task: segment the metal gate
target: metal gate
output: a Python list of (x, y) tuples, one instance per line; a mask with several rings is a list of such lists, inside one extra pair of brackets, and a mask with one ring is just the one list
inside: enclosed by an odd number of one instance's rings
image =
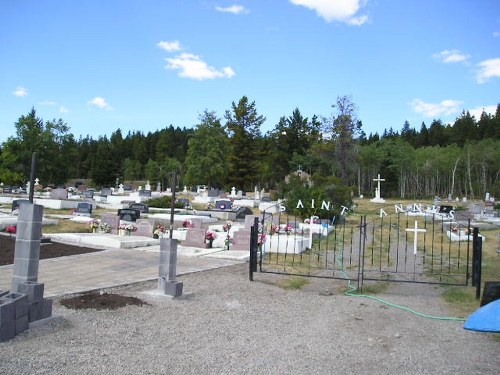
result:
[(256, 219), (252, 234), (252, 242), (250, 258), (250, 280), (255, 272), (348, 280), (357, 282), (357, 289), (361, 291), (364, 280), (450, 285), (468, 285), (471, 270), (473, 270), (473, 285), (480, 284), (480, 263), (475, 254), (475, 262), (471, 261), (470, 255), (475, 237), (477, 246), (481, 246), (481, 239), (476, 227), (473, 232), (468, 221), (461, 225), (450, 218), (445, 218), (441, 215), (410, 216), (404, 213), (376, 217), (369, 219), (365, 216), (348, 215), (328, 220), (320, 220), (314, 217), (303, 223), (299, 223), (296, 218), (284, 213), (263, 214), (262, 218)]

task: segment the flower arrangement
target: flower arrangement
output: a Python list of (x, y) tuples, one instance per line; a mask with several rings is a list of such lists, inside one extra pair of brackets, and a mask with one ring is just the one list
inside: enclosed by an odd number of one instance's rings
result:
[(232, 226), (233, 224), (233, 222), (231, 221), (226, 221), (226, 222), (223, 226), (223, 230), (226, 232), (228, 232)]
[(153, 233), (155, 236), (160, 237), (164, 237), (162, 236), (166, 233), (166, 229), (165, 225), (161, 224), (158, 224), (155, 229)]
[(89, 221), (88, 224), (91, 231), (94, 232), (99, 228), (99, 221), (95, 219), (93, 219)]
[(112, 232), (111, 231), (111, 227), (110, 224), (101, 222), (98, 227), (99, 232), (108, 233)]
[(192, 228), (193, 226), (192, 222), (190, 221), (192, 220), (187, 219), (183, 221), (182, 226), (187, 229), (188, 228)]
[(258, 245), (262, 245), (266, 240), (266, 234), (264, 233), (259, 233), (258, 238)]
[(224, 242), (225, 242), (225, 246), (228, 251), (229, 249), (230, 244), (234, 243), (233, 239), (232, 238), (228, 233), (227, 235)]
[(290, 224), (286, 224), (286, 225), (280, 227), (280, 231), (282, 231), (286, 234), (288, 235), (293, 233), (294, 229), (293, 228)]
[(216, 232), (209, 230), (206, 233), (206, 240), (210, 242), (213, 242), (217, 236)]
[(132, 232), (134, 232), (138, 229), (137, 228), (135, 225), (131, 224), (120, 224), (118, 229), (123, 230), (129, 234)]
[(269, 232), (269, 236), (270, 234), (271, 236), (275, 234), (276, 233), (278, 233), (279, 229), (277, 225), (275, 224), (271, 224)]
[(16, 234), (17, 228), (15, 225), (9, 225), (8, 227), (7, 225), (6, 232), (9, 233), (10, 235), (15, 234)]

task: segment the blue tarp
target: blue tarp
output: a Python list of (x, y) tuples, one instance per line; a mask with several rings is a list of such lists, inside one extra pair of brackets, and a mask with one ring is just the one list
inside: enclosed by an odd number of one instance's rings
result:
[(469, 317), (464, 324), (464, 328), (469, 330), (487, 332), (500, 332), (500, 298), (487, 304), (483, 306), (477, 310), (471, 315)]

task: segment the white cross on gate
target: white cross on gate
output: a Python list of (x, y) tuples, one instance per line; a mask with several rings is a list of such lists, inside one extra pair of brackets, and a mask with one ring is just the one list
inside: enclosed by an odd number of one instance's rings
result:
[(417, 253), (417, 236), (418, 232), (426, 232), (426, 229), (418, 229), (418, 223), (419, 222), (415, 221), (415, 225), (414, 229), (406, 229), (407, 232), (414, 232), (414, 255), (418, 254)]

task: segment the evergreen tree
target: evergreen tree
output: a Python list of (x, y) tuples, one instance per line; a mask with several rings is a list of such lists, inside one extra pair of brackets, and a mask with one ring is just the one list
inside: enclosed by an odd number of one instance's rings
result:
[(228, 180), (229, 184), (243, 190), (253, 190), (253, 186), (258, 180), (262, 167), (260, 159), (260, 154), (257, 142), (261, 136), (260, 127), (265, 122), (265, 117), (257, 113), (255, 102), (249, 103), (247, 96), (243, 96), (236, 105), (233, 101), (231, 111), (227, 110), (225, 114), (226, 122), (226, 128), (230, 139), (229, 164), (229, 171)]

